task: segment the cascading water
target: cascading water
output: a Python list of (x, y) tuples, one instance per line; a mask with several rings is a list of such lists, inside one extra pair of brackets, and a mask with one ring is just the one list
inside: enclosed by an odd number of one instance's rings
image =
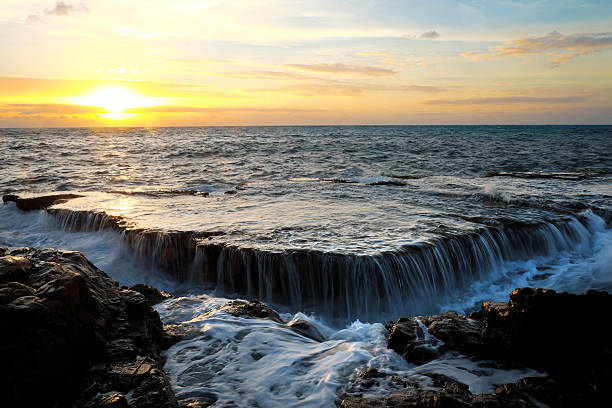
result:
[(510, 262), (519, 262), (538, 257), (544, 259), (566, 252), (583, 252), (592, 246), (594, 234), (606, 226), (604, 219), (589, 210), (572, 217), (536, 223), (512, 222), (460, 235), (448, 234), (437, 239), (371, 255), (359, 255), (302, 250), (270, 251), (219, 244), (207, 244), (205, 238), (212, 234), (202, 233), (133, 229), (121, 219), (104, 214), (59, 209), (48, 211), (49, 222), (66, 231), (96, 231), (109, 229), (118, 233), (126, 244), (148, 269), (154, 268), (165, 271), (179, 282), (214, 283), (218, 294), (244, 296), (283, 306), (292, 311), (314, 312), (338, 321), (351, 322), (358, 318), (364, 321), (379, 321), (405, 314), (413, 315), (436, 312), (447, 298), (476, 282), (492, 278)]

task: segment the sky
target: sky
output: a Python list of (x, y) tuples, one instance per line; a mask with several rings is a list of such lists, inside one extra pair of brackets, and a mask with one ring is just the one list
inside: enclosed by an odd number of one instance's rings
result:
[(424, 0), (167, 0), (105, 0), (59, 1), (1, 0), (0, 9), (0, 127), (257, 125), (381, 124), (612, 124), (612, 1)]

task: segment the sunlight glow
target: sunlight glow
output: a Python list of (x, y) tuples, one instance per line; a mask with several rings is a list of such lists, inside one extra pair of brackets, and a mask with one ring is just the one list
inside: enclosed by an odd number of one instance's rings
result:
[(111, 120), (121, 120), (136, 116), (134, 113), (125, 113), (126, 109), (155, 106), (155, 99), (139, 96), (129, 89), (116, 87), (108, 87), (99, 89), (89, 95), (78, 98), (74, 102), (80, 105), (100, 107), (107, 110), (107, 112), (99, 114), (100, 117)]

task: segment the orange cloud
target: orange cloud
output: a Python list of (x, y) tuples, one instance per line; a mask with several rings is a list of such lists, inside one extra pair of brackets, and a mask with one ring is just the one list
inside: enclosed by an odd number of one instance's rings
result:
[(436, 93), (444, 90), (435, 86), (412, 85), (399, 85), (395, 86), (362, 84), (330, 81), (329, 82), (309, 83), (304, 83), (273, 88), (263, 88), (248, 90), (248, 92), (265, 93), (265, 92), (274, 93), (293, 93), (306, 96), (319, 95), (331, 95), (360, 96), (366, 93), (383, 92), (407, 92)]
[(517, 40), (508, 41), (496, 46), (490, 48), (490, 53), (464, 52), (460, 57), (469, 58), (475, 61), (487, 59), (493, 57), (514, 56), (519, 57), (548, 52), (549, 60), (554, 63), (559, 63), (575, 57), (588, 54), (599, 50), (612, 48), (612, 33), (585, 33), (566, 35), (560, 34), (556, 30), (547, 35), (542, 37), (530, 37)]
[(44, 104), (8, 104), (0, 107), (0, 113), (11, 113), (21, 115), (34, 115), (57, 114), (63, 115), (101, 113), (106, 112), (106, 109), (100, 107), (66, 104), (42, 103)]
[(348, 65), (340, 63), (331, 64), (323, 63), (317, 64), (284, 64), (285, 67), (297, 70), (310, 72), (334, 74), (352, 74), (360, 76), (371, 77), (394, 75), (398, 72), (390, 69), (369, 66), (357, 65)]
[(502, 97), (488, 97), (459, 99), (442, 99), (425, 101), (424, 103), (430, 105), (498, 105), (521, 104), (531, 104), (535, 103), (542, 104), (558, 104), (579, 103), (588, 100), (590, 96), (586, 96), (546, 97), (516, 96)]

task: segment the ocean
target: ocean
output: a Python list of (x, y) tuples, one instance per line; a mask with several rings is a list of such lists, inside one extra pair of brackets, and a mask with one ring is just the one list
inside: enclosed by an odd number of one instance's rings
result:
[[(423, 372), (439, 372), (469, 384), (471, 392), (491, 392), (494, 385), (525, 376), (523, 370), (475, 370), (473, 361), (459, 356), (446, 357), (415, 368), (386, 347), (385, 323), (401, 316), (414, 316), (454, 310), (462, 314), (478, 309), (483, 300), (507, 301), (509, 291), (526, 285), (579, 293), (590, 288), (612, 292), (612, 126), (301, 126), (289, 127), (110, 128), (0, 129), (0, 183), (3, 193), (26, 197), (66, 191), (84, 196), (41, 211), (23, 213), (10, 203), (0, 206), (0, 246), (26, 246), (78, 250), (121, 284), (146, 283), (175, 295), (156, 307), (165, 324), (190, 324), (201, 330), (201, 336), (175, 344), (165, 352), (167, 370), (178, 399), (214, 394), (217, 406), (332, 406), (354, 391), (351, 385), (359, 372), (370, 367), (428, 384)], [(315, 326), (327, 340), (319, 343), (272, 321), (230, 316), (216, 307), (232, 299), (258, 299), (279, 311), (286, 322), (302, 319)], [(366, 396), (376, 397), (391, 392), (393, 383), (373, 387)]]

